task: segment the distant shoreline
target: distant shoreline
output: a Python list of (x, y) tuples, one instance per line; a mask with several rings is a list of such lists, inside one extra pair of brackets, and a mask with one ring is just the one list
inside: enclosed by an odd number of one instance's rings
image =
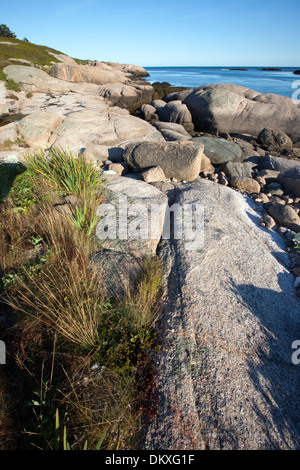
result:
[(294, 72), (300, 69), (300, 67), (278, 67), (246, 66), (174, 66), (146, 66), (145, 68), (149, 74), (147, 81), (151, 84), (158, 82), (162, 83), (167, 82), (174, 87), (178, 87), (193, 88), (201, 86), (219, 83), (229, 83), (242, 86), (256, 91), (260, 93), (271, 93), (292, 98), (295, 91), (295, 82), (298, 76)]

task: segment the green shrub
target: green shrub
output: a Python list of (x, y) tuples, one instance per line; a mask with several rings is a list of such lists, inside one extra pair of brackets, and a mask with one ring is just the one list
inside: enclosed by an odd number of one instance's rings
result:
[(60, 150), (51, 148), (47, 156), (42, 152), (38, 155), (29, 155), (26, 159), (26, 166), (52, 188), (65, 191), (73, 194), (83, 199), (92, 198), (98, 200), (100, 199), (103, 191), (104, 183), (101, 173), (95, 167), (92, 163), (88, 162), (84, 156), (80, 153), (76, 157), (70, 152)]

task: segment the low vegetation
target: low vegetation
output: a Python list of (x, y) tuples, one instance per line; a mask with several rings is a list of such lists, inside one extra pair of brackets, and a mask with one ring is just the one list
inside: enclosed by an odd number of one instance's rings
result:
[(11, 79), (7, 79), (7, 77), (3, 70), (0, 70), (0, 81), (4, 81), (6, 88), (10, 90), (17, 91), (21, 91), (21, 89), (19, 85), (13, 80)]
[(151, 352), (155, 346), (155, 322), (159, 314), (159, 298), (162, 268), (156, 258), (145, 259), (134, 289), (116, 298), (109, 296), (106, 289), (106, 281), (91, 262), (93, 253), (100, 250), (94, 235), (97, 219), (95, 210), (104, 195), (105, 183), (100, 172), (80, 154), (76, 156), (52, 148), (47, 154), (29, 155), (24, 165), (0, 165), (1, 192), (0, 197), (0, 299), (1, 337), (7, 345), (7, 365), (0, 370), (0, 449), (130, 449), (138, 447), (137, 435), (140, 430), (139, 419), (149, 391), (144, 383), (151, 383)]
[(54, 62), (60, 62), (50, 53), (61, 54), (61, 52), (46, 46), (38, 45), (32, 43), (28, 41), (10, 37), (9, 38), (0, 36), (0, 67), (1, 71), (6, 65), (22, 65), (45, 66), (50, 65)]

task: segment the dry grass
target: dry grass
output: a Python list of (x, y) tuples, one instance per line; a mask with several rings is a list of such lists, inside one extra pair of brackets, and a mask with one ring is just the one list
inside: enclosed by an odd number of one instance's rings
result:
[[(103, 182), (100, 175), (81, 158), (78, 163), (66, 153), (59, 153), (56, 160), (62, 167), (67, 160), (69, 166), (67, 172), (60, 172), (42, 156), (34, 158), (29, 165), (29, 170), (16, 178), (6, 200), (1, 203), (0, 234), (0, 272), (6, 301), (16, 314), (14, 357), (16, 367), (30, 375), (31, 383), (38, 383), (37, 374), (42, 363), (55, 363), (55, 367), (48, 369), (52, 389), (60, 393), (60, 399), (56, 398), (55, 407), (66, 410), (70, 419), (67, 425), (69, 439), (74, 448), (82, 448), (84, 442), (88, 441), (88, 448), (93, 448), (105, 432), (104, 449), (128, 448), (138, 425), (140, 411), (137, 387), (141, 380), (148, 353), (153, 345), (152, 331), (160, 309), (159, 298), (161, 275), (161, 264), (154, 258), (146, 259), (134, 290), (125, 293), (117, 299), (107, 298), (106, 283), (99, 273), (91, 269), (90, 256), (96, 248), (96, 242), (92, 236), (93, 220), (93, 211), (103, 189)], [(54, 403), (49, 395), (48, 403), (43, 404), (43, 420), (52, 422)], [(72, 205), (63, 205), (60, 210), (62, 189), (68, 193), (76, 194)], [(9, 416), (4, 407), (0, 422), (8, 422)], [(57, 369), (64, 371), (63, 377), (54, 377)], [(52, 350), (51, 338), (57, 338), (56, 349)], [(84, 204), (88, 204), (89, 213), (84, 214)], [(85, 175), (90, 176), (90, 182), (86, 184)]]
[(15, 286), (10, 295), (9, 305), (15, 310), (39, 319), (55, 329), (59, 335), (85, 349), (93, 348), (97, 343), (98, 337), (98, 325), (100, 320), (101, 308), (103, 302), (98, 278), (88, 273), (83, 259), (79, 253), (76, 261), (69, 262), (65, 253), (61, 252), (59, 257), (51, 261), (51, 269), (47, 266), (41, 269), (38, 278), (31, 274), (29, 270), (24, 268), (23, 276), (18, 278)]

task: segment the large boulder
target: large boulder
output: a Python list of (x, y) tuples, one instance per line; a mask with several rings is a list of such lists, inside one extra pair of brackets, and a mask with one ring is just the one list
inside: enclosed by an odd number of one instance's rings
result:
[(156, 109), (159, 117), (161, 121), (177, 123), (183, 125), (183, 126), (188, 123), (192, 123), (192, 116), (186, 105), (182, 104), (182, 102), (178, 100), (168, 102), (166, 105), (165, 105)]
[(99, 91), (99, 96), (103, 97), (110, 106), (116, 106), (130, 108), (136, 108), (142, 104), (149, 103), (152, 99), (154, 91), (151, 85), (147, 84), (136, 84), (133, 82), (129, 84), (118, 83), (114, 83), (100, 86)]
[(204, 152), (207, 157), (209, 157), (212, 164), (220, 164), (225, 163), (230, 161), (239, 162), (243, 161), (244, 157), (243, 152), (239, 145), (235, 143), (221, 138), (209, 137), (204, 136), (202, 137), (195, 137), (190, 140), (194, 142), (200, 143), (204, 145)]
[(222, 171), (230, 178), (237, 176), (238, 177), (243, 177), (252, 178), (253, 163), (249, 162), (234, 162), (230, 161), (221, 166)]
[(300, 104), (296, 103), (290, 98), (273, 94), (261, 94), (255, 91), (237, 85), (225, 84), (215, 84), (200, 87), (177, 94), (176, 98), (181, 100), (187, 106), (193, 117), (198, 123), (198, 127), (203, 130), (218, 130), (221, 132), (250, 134), (257, 137), (264, 127), (275, 128), (298, 140), (300, 137)]
[(73, 91), (80, 93), (98, 93), (99, 87), (98, 85), (91, 83), (72, 83), (52, 77), (42, 70), (32, 67), (17, 65), (9, 65), (3, 69), (4, 73), (6, 74), (8, 79), (14, 80), (20, 87), (22, 91), (29, 92), (40, 92), (47, 93), (60, 92), (64, 93)]
[(56, 63), (51, 67), (50, 72), (51, 76), (64, 81), (80, 83), (81, 82), (92, 83), (102, 85), (109, 83), (116, 83), (114, 82), (124, 83), (128, 81), (128, 80), (122, 72), (118, 70), (102, 70), (101, 68), (84, 65), (75, 65), (64, 63)]
[(282, 237), (259, 226), (261, 214), (257, 212), (252, 201), (229, 188), (200, 178), (191, 184), (176, 186), (175, 204), (182, 208), (200, 203), (204, 210), (204, 233), (198, 232), (204, 243), (193, 250), (187, 250), (187, 237), (163, 243), (159, 253), (170, 272), (165, 289), (167, 300), (159, 329), (160, 352), (153, 358), (156, 365), (155, 383), (158, 399), (156, 413), (149, 425), (143, 448), (149, 450), (174, 450), (189, 451), (199, 449), (222, 450), (279, 450), (300, 448), (300, 385), (299, 366), (292, 362), (293, 345), (300, 327), (300, 302), (294, 288), (294, 277), (289, 271), (289, 262)]
[(174, 178), (178, 180), (193, 181), (198, 177), (201, 169), (201, 161), (203, 153), (203, 145), (189, 142), (170, 142), (166, 143), (154, 142), (139, 142), (130, 144), (125, 147), (124, 160), (133, 168), (138, 169), (142, 169), (159, 166), (163, 169), (164, 173), (167, 178)]
[(143, 104), (140, 108), (140, 114), (141, 118), (147, 121), (150, 121), (153, 116), (156, 112), (156, 110), (152, 105), (148, 104)]
[(260, 170), (271, 170), (279, 172), (281, 177), (292, 178), (300, 179), (300, 161), (292, 159), (289, 159), (281, 157), (277, 157), (269, 155), (267, 155), (260, 159), (259, 166)]
[(277, 129), (265, 128), (259, 133), (259, 134), (257, 138), (257, 142), (261, 145), (269, 147), (292, 147), (293, 143), (291, 139), (283, 132)]

